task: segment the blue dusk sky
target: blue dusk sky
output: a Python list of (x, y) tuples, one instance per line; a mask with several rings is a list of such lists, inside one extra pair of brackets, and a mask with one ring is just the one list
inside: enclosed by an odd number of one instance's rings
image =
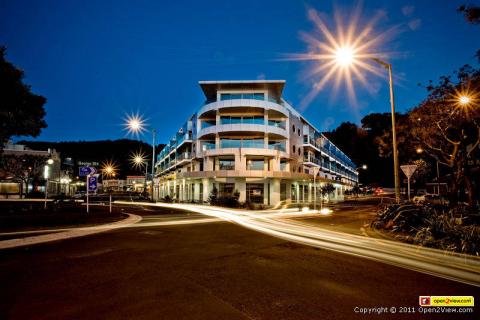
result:
[[(304, 41), (301, 34), (310, 35), (322, 42), (326, 41), (308, 15), (314, 11), (335, 35), (334, 12), (340, 12), (346, 26), (350, 22), (349, 14), (355, 11), (356, 1), (295, 1), (291, 0), (193, 1), (109, 1), (4, 1), (0, 2), (0, 44), (7, 46), (7, 59), (25, 71), (25, 80), (35, 93), (45, 96), (48, 126), (37, 139), (51, 141), (111, 139), (123, 138), (122, 119), (127, 113), (139, 112), (147, 118), (149, 124), (157, 129), (159, 142), (166, 142), (191, 114), (197, 111), (205, 101), (198, 80), (285, 79), (284, 97), (304, 114), (306, 118), (320, 130), (331, 130), (344, 121), (359, 123), (363, 116), (372, 112), (385, 112), (389, 110), (388, 85), (387, 79), (366, 72), (367, 88), (356, 78), (353, 82), (357, 99), (352, 98), (343, 82), (333, 96), (335, 78), (327, 82), (313, 99), (305, 99), (328, 70), (311, 77), (306, 75), (321, 62), (287, 60), (290, 54), (305, 53), (312, 49), (310, 44)], [(372, 50), (394, 65), (397, 111), (404, 111), (418, 104), (426, 95), (425, 90), (417, 85), (450, 73), (467, 63), (477, 66), (474, 54), (480, 47), (480, 26), (470, 25), (456, 9), (465, 2), (478, 5), (478, 1), (416, 0), (404, 1), (364, 0), (357, 31), (377, 17), (372, 33), (386, 35)], [(142, 137), (148, 142), (149, 135)]]

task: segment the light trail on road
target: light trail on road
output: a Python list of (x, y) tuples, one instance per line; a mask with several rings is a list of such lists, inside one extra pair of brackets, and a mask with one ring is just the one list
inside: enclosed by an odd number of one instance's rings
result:
[[(328, 230), (301, 222), (297, 222), (284, 219), (295, 214), (290, 211), (284, 212), (280, 210), (267, 212), (255, 212), (222, 208), (209, 206), (181, 204), (147, 203), (133, 203), (148, 206), (154, 206), (186, 210), (232, 222), (253, 230), (283, 239), (315, 247), (331, 250), (374, 260), (400, 267), (480, 287), (480, 258), (473, 256), (449, 252), (407, 244), (389, 240), (379, 239)], [(121, 204), (133, 204), (125, 202)], [(295, 215), (299, 215), (298, 210)]]

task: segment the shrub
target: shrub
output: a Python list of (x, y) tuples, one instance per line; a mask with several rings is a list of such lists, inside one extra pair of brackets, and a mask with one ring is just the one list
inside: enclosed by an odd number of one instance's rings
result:
[(478, 223), (478, 211), (476, 208), (459, 206), (452, 209), (440, 206), (424, 205), (418, 206), (410, 204), (394, 204), (386, 207), (378, 211), (376, 219), (371, 224), (372, 228), (391, 230), (397, 237), (407, 242), (419, 245), (476, 255), (480, 255), (480, 227)]
[(168, 195), (166, 195), (162, 200), (162, 202), (171, 203), (173, 201), (172, 198)]

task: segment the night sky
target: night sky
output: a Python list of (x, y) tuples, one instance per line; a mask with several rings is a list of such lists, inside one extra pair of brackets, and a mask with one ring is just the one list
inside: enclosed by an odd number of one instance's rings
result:
[[(37, 139), (51, 141), (113, 139), (123, 138), (122, 119), (126, 113), (141, 112), (158, 132), (159, 142), (167, 141), (189, 116), (201, 107), (204, 97), (197, 83), (201, 80), (286, 79), (284, 97), (296, 107), (309, 92), (316, 80), (302, 77), (314, 64), (310, 62), (287, 61), (283, 59), (287, 54), (308, 52), (308, 45), (299, 36), (300, 32), (313, 33), (315, 26), (307, 17), (307, 10), (316, 9), (330, 27), (334, 26), (332, 1), (247, 1), (121, 1), (2, 1), (0, 5), (0, 43), (7, 47), (7, 59), (25, 71), (25, 82), (32, 86), (32, 90), (48, 99), (46, 106), (48, 126)], [(394, 26), (398, 30), (379, 46), (378, 50), (387, 54), (395, 72), (397, 109), (402, 112), (414, 106), (425, 97), (425, 90), (417, 85), (450, 73), (466, 63), (476, 65), (475, 53), (480, 47), (480, 26), (469, 25), (455, 9), (466, 1), (411, 0), (403, 1), (368, 0), (364, 2), (360, 26), (380, 12), (382, 17), (374, 28), (378, 34)], [(361, 117), (371, 112), (389, 111), (388, 83), (380, 77), (370, 74), (368, 78), (371, 87), (367, 91), (359, 82), (354, 83), (357, 97), (354, 107), (341, 87), (336, 99), (331, 99), (331, 84), (325, 87), (302, 113), (321, 130), (331, 130), (343, 121), (359, 122)], [(337, 10), (347, 12), (353, 10), (355, 1), (336, 1)]]

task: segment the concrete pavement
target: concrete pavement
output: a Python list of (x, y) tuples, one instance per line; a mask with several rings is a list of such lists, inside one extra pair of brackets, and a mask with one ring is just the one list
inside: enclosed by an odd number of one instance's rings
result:
[(48, 242), (62, 240), (90, 235), (118, 228), (127, 227), (141, 221), (141, 217), (137, 215), (127, 213), (127, 217), (122, 220), (107, 224), (89, 227), (71, 228), (67, 230), (63, 229), (55, 230), (41, 230), (43, 234), (25, 237), (23, 237), (5, 240), (0, 241), (0, 250), (5, 249), (23, 246), (28, 246)]

